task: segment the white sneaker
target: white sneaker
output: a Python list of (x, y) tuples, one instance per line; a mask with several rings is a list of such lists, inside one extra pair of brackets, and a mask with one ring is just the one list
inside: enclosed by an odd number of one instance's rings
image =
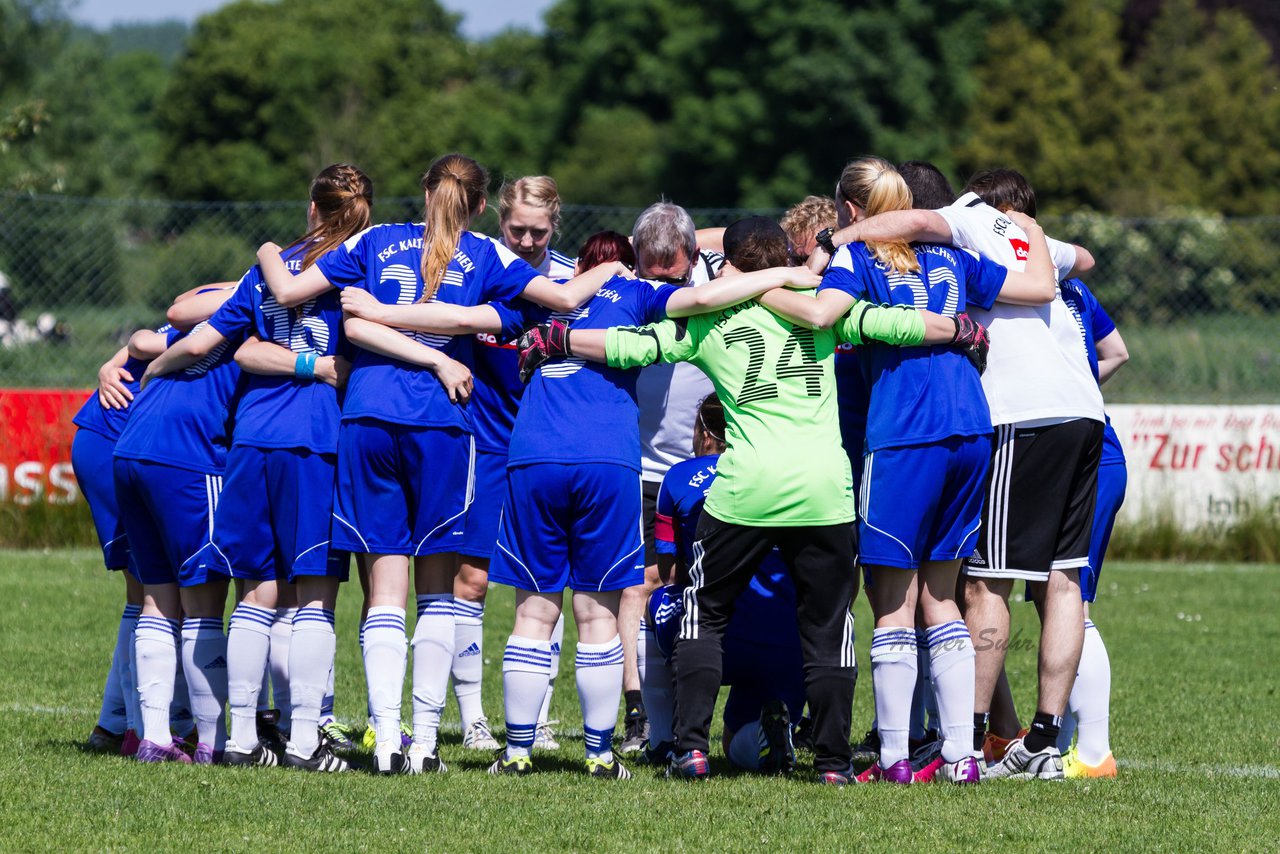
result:
[(1062, 757), (1056, 746), (1052, 745), (1032, 754), (1025, 746), (1024, 740), (1020, 738), (1010, 743), (1004, 756), (999, 762), (987, 767), (985, 774), (986, 779), (1049, 780), (1064, 780), (1064, 769)]
[(463, 747), (467, 749), (482, 750), (492, 752), (503, 746), (494, 738), (486, 718), (482, 717), (472, 723), (466, 730), (463, 736)]
[(558, 721), (543, 721), (538, 723), (535, 732), (535, 739), (533, 743), (533, 748), (544, 750), (556, 750), (560, 748), (560, 743), (556, 740), (552, 725), (558, 723)]
[(438, 753), (428, 753), (425, 745), (412, 744), (404, 755), (403, 773), (413, 775), (435, 772), (443, 773), (447, 771), (447, 767), (440, 758)]

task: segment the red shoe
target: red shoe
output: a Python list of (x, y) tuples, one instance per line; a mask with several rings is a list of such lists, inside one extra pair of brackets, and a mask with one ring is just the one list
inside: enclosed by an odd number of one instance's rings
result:
[(120, 755), (126, 757), (134, 757), (138, 751), (141, 741), (135, 730), (129, 728), (123, 737), (120, 749)]

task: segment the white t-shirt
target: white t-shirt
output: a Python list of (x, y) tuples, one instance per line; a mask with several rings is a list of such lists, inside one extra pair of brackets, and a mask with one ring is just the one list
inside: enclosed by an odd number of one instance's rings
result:
[[(637, 381), (637, 394), (642, 455), (642, 477), (644, 481), (660, 482), (670, 467), (676, 463), (693, 457), (693, 430), (699, 405), (706, 396), (714, 392), (713, 384), (698, 367), (685, 363), (655, 364), (642, 369)], [(723, 256), (713, 252), (701, 251), (695, 261), (691, 286), (706, 284), (717, 275), (724, 262)]]
[[(1051, 303), (1040, 306), (1018, 306), (996, 302), (989, 311), (971, 305), (968, 313), (988, 327), (991, 343), (988, 364), (982, 380), (994, 424), (1047, 424), (1081, 418), (1104, 421), (1102, 395), (1089, 367), (1085, 341), (1059, 291)], [(1018, 271), (1024, 271), (1029, 247), (1026, 233), (1001, 212), (983, 202), (976, 194), (967, 193), (950, 206), (936, 211), (949, 223), (954, 244)], [(1075, 247), (1049, 238), (1048, 245), (1059, 279), (1076, 265)]]

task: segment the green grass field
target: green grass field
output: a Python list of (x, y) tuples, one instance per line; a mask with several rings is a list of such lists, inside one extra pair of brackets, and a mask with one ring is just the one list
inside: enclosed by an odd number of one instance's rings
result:
[[(590, 781), (578, 772), (582, 742), (570, 658), (563, 665), (553, 710), (566, 737), (558, 754), (540, 757), (536, 776), (517, 780), (484, 775), (489, 756), (461, 751), (455, 711), (449, 709), (443, 755), (452, 768), (446, 776), (381, 778), (361, 773), (325, 777), (278, 770), (150, 766), (84, 752), (80, 745), (93, 725), (123, 595), (119, 579), (106, 576), (94, 551), (0, 551), (0, 600), (5, 603), (0, 659), (0, 850), (124, 849), (177, 850), (675, 850), (821, 849), (1187, 850), (1274, 851), (1280, 830), (1280, 700), (1276, 694), (1280, 641), (1280, 566), (1109, 564), (1093, 615), (1109, 645), (1113, 664), (1112, 738), (1122, 771), (1117, 781), (988, 784), (975, 788), (862, 786), (837, 791), (816, 786), (807, 764), (792, 781), (735, 775), (715, 750), (715, 779), (702, 786), (667, 782), (640, 766), (631, 782)], [(355, 640), (359, 590), (352, 586), (339, 601), (338, 715), (351, 722), (363, 715), (363, 678)], [(486, 629), (486, 706), (491, 720), (501, 719), (500, 652), (513, 619), (510, 591), (499, 588), (491, 594)], [(1015, 638), (1008, 665), (1021, 712), (1029, 716), (1033, 695), (1035, 618), (1029, 605), (1015, 606)], [(855, 706), (855, 736), (871, 720), (867, 650), (872, 622), (864, 598), (856, 605), (862, 673)]]

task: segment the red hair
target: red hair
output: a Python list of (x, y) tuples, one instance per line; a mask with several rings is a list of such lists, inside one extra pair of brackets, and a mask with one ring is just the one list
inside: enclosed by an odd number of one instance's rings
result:
[(577, 264), (577, 272), (581, 274), (602, 264), (620, 261), (633, 270), (636, 265), (635, 251), (627, 237), (615, 231), (602, 231), (590, 236), (580, 249)]

